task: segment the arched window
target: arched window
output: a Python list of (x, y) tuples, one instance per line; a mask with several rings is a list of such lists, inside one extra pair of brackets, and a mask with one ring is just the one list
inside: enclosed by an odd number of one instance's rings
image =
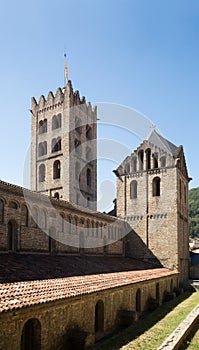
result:
[(22, 225), (29, 227), (28, 226), (28, 218), (29, 220), (28, 209), (27, 207), (24, 203), (21, 208), (21, 221)]
[(182, 198), (182, 183), (180, 178), (179, 183), (179, 190), (180, 202)]
[(45, 172), (46, 173), (45, 169), (45, 165), (44, 164), (40, 164), (39, 169), (39, 182), (44, 182), (45, 180), (45, 174), (46, 176)]
[(90, 197), (87, 197), (87, 207), (90, 208)]
[(153, 155), (153, 167), (154, 169), (158, 168), (158, 154), (156, 151)]
[(93, 139), (92, 138), (92, 129), (91, 128), (87, 123), (86, 128), (86, 138), (89, 140)]
[(138, 154), (139, 166), (139, 170), (143, 171), (141, 170), (143, 170), (143, 166), (144, 154), (143, 150), (140, 150)]
[(141, 311), (141, 291), (139, 288), (136, 293), (136, 311), (139, 312)]
[(155, 177), (153, 180), (153, 196), (160, 196), (160, 179), (159, 177)]
[(52, 141), (52, 152), (56, 152), (61, 150), (61, 139), (59, 136), (56, 140), (55, 137)]
[(132, 160), (132, 171), (135, 172), (137, 171), (137, 159), (135, 156)]
[(21, 350), (41, 350), (41, 325), (38, 319), (29, 319), (24, 325), (22, 332), (21, 339)]
[(104, 330), (104, 304), (102, 300), (100, 300), (96, 303), (95, 310), (95, 333), (102, 333)]
[(146, 170), (152, 169), (151, 168), (151, 149), (147, 149), (146, 152)]
[(57, 114), (59, 115), (54, 115), (52, 119), (52, 130), (54, 130), (60, 128), (61, 128), (61, 113)]
[(61, 165), (59, 160), (56, 160), (53, 165), (53, 179), (57, 179), (60, 178), (61, 172)]
[(131, 180), (130, 187), (130, 198), (133, 199), (137, 198), (137, 181), (133, 180), (132, 182)]
[(16, 251), (17, 247), (17, 233), (18, 227), (16, 222), (12, 220), (8, 222), (8, 250), (15, 251)]
[(88, 167), (87, 172), (87, 185), (90, 186), (91, 186), (92, 177), (91, 176), (91, 171)]
[(3, 223), (4, 221), (4, 203), (2, 199), (0, 199), (0, 223)]

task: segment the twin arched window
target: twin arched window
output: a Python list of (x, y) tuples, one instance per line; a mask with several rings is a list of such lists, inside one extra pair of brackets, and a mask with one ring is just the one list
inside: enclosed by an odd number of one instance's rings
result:
[(43, 119), (45, 120), (40, 120), (39, 123), (39, 134), (46, 133), (47, 131), (47, 119)]

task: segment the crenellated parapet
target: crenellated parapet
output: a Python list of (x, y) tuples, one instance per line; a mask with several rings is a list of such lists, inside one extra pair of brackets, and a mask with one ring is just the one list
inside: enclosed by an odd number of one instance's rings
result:
[(33, 114), (47, 112), (48, 110), (55, 109), (64, 103), (64, 101), (69, 101), (69, 106), (72, 107), (80, 105), (82, 105), (86, 112), (90, 114), (94, 113), (95, 114), (97, 113), (97, 109), (96, 106), (92, 107), (91, 103), (86, 101), (85, 95), (81, 97), (79, 92), (78, 90), (74, 91), (72, 85), (71, 81), (69, 80), (67, 84), (63, 89), (59, 87), (54, 95), (52, 91), (49, 92), (47, 98), (43, 95), (42, 94), (37, 102), (36, 97), (32, 97), (32, 110)]

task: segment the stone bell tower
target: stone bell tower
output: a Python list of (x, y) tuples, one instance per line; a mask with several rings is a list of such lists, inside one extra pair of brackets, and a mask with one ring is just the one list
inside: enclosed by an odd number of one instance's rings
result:
[(132, 243), (136, 235), (139, 237), (140, 247), (129, 243), (127, 255), (134, 257), (152, 261), (152, 257), (157, 258), (162, 265), (173, 269), (178, 269), (180, 273), (180, 280), (186, 280), (188, 276), (189, 253), (188, 248), (188, 223), (189, 219), (188, 200), (188, 185), (189, 179), (182, 145), (178, 147), (164, 138), (154, 129), (148, 139), (143, 141), (135, 151), (122, 162), (118, 169), (114, 171), (117, 177), (117, 216), (126, 220), (135, 232), (131, 234)]
[(58, 88), (56, 94), (49, 92), (47, 99), (42, 95), (38, 102), (33, 96), (31, 109), (32, 117), (31, 142), (31, 190), (51, 196), (60, 199), (60, 198), (81, 206), (96, 210), (97, 190), (97, 153), (96, 138), (97, 108), (86, 102), (85, 97), (80, 98), (79, 91), (73, 91), (70, 79), (64, 88)]

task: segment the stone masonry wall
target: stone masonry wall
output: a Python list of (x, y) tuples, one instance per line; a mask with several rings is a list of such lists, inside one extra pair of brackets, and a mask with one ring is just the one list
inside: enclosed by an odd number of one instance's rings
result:
[[(67, 340), (67, 335), (70, 330), (77, 326), (81, 330), (87, 332), (90, 338), (90, 343), (94, 343), (97, 336), (95, 333), (95, 308), (98, 301), (101, 300), (104, 306), (103, 334), (107, 334), (119, 326), (121, 321), (119, 316), (122, 311), (130, 311), (134, 312), (134, 320), (136, 320), (142, 312), (148, 309), (149, 305), (149, 298), (157, 299), (157, 283), (158, 285), (159, 303), (161, 304), (165, 296), (165, 292), (171, 292), (173, 288), (178, 287), (178, 276), (174, 274), (170, 276), (138, 283), (123, 287), (107, 290), (100, 292), (86, 295), (79, 297), (52, 302), (44, 303), (40, 305), (19, 309), (13, 312), (1, 313), (0, 318), (1, 325), (0, 332), (0, 348), (8, 350), (21, 350), (21, 338), (24, 325), (29, 319), (37, 319), (41, 326), (41, 350), (50, 350), (52, 349), (61, 350), (66, 348)], [(136, 311), (136, 293), (140, 289), (140, 309)]]

